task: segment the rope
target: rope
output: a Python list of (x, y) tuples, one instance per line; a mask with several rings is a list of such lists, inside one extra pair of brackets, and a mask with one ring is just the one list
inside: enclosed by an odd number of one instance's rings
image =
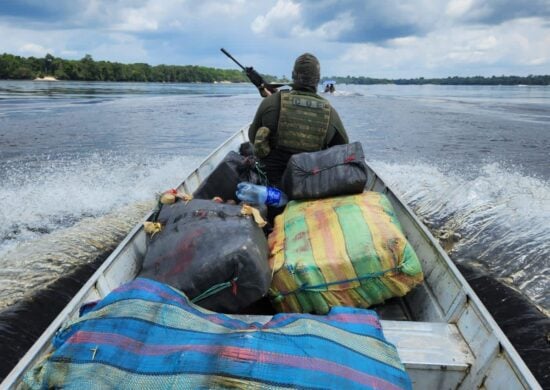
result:
[(254, 167), (254, 168), (258, 174), (258, 175), (260, 179), (260, 183), (258, 183), (265, 186), (269, 186), (269, 181), (266, 172), (265, 172), (263, 164), (262, 164), (258, 161), (256, 161)]
[(179, 191), (176, 189), (170, 189), (166, 191), (157, 195), (157, 203), (152, 215), (151, 221), (157, 222), (160, 212), (162, 208), (165, 204), (173, 204), (179, 199), (183, 200), (187, 202), (193, 199), (192, 195), (189, 195)]
[(161, 209), (163, 205), (160, 200), (160, 197), (158, 197), (157, 203), (153, 212), (151, 220), (154, 222), (156, 222), (157, 221), (160, 214)]
[(145, 232), (152, 235), (150, 236), (154, 238), (154, 235), (162, 231), (163, 227), (163, 226), (160, 222), (156, 222), (146, 221), (143, 224)]
[(163, 205), (166, 204), (171, 204), (175, 203), (178, 199), (180, 199), (186, 202), (188, 202), (193, 199), (193, 196), (179, 191), (175, 189), (171, 189), (171, 190), (166, 191), (162, 194), (161, 195), (159, 200)]
[(208, 289), (191, 300), (192, 303), (196, 303), (230, 287), (233, 287), (233, 291), (235, 295), (236, 293), (236, 282), (239, 278), (237, 276), (230, 281), (219, 283), (209, 288)]
[(260, 228), (263, 228), (267, 223), (263, 218), (260, 213), (259, 210), (247, 204), (243, 204), (241, 211), (242, 216), (243, 215), (252, 215), (255, 222)]
[(344, 284), (367, 279), (380, 277), (387, 273), (391, 272), (395, 272), (399, 271), (403, 267), (400, 264), (399, 266), (382, 271), (377, 272), (364, 275), (360, 277), (350, 279), (319, 284), (315, 285), (308, 285), (306, 282), (299, 287), (297, 289), (285, 292), (274, 292), (278, 295), (272, 298), (275, 301), (282, 300), (286, 296), (292, 294), (298, 293), (304, 291), (315, 291), (321, 288), (331, 287), (329, 286)]
[(362, 167), (362, 162), (360, 161), (345, 161), (342, 163), (335, 164), (322, 168), (304, 169), (300, 166), (294, 165), (293, 168), (294, 169), (299, 172), (307, 175), (310, 176), (316, 175), (323, 171), (330, 170), (334, 168), (339, 166), (350, 165), (356, 165), (360, 167)]

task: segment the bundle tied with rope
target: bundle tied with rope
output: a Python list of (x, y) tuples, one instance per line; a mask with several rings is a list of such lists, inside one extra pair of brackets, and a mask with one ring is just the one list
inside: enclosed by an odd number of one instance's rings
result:
[(239, 199), (236, 196), (237, 184), (241, 182), (248, 182), (263, 185), (268, 185), (267, 177), (261, 164), (253, 154), (243, 155), (234, 151), (230, 151), (202, 183), (193, 194), (193, 197), (199, 199), (211, 199), (215, 197), (219, 197), (225, 201), (231, 200), (239, 203)]
[(362, 193), (367, 181), (367, 168), (365, 163), (363, 150), (360, 141), (355, 143), (333, 146), (323, 151), (301, 153), (291, 156), (282, 179), (283, 191), (293, 200), (305, 199), (317, 199), (340, 195), (348, 195)]
[(365, 192), (357, 195), (335, 197), (312, 201), (290, 201), (282, 215), (276, 216), (274, 231), (269, 235), (270, 265), (274, 273), (269, 295), (276, 309), (283, 312), (313, 312), (324, 315), (334, 306), (368, 307), (381, 303), (390, 298), (403, 296), (424, 279), (420, 262), (414, 250), (405, 237), (391, 204), (386, 196), (377, 192)]
[(158, 194), (157, 199), (157, 203), (152, 215), (151, 220), (144, 223), (144, 228), (146, 233), (151, 234), (155, 234), (159, 232), (162, 228), (162, 224), (158, 223), (157, 220), (163, 205), (173, 204), (177, 201), (181, 200), (187, 202), (194, 198), (193, 196), (182, 192), (177, 189), (173, 188)]
[(268, 252), (267, 241), (262, 229), (265, 223), (259, 211), (247, 205), (237, 205), (210, 200), (196, 199), (185, 200), (181, 199), (169, 204), (163, 204), (156, 221), (150, 221), (151, 233), (148, 237), (148, 245), (140, 276), (168, 284), (184, 292), (194, 303), (211, 310), (230, 313), (236, 312), (262, 298), (267, 292), (270, 285), (272, 276), (267, 259)]

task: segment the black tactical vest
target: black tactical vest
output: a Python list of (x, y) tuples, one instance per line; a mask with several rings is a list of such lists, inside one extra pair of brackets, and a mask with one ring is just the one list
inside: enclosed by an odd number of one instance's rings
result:
[(276, 140), (276, 148), (293, 152), (310, 152), (320, 150), (327, 146), (325, 140), (329, 125), (330, 115), (330, 105), (326, 100), (313, 93), (298, 91), (283, 91), (280, 93), (281, 99), (281, 103)]

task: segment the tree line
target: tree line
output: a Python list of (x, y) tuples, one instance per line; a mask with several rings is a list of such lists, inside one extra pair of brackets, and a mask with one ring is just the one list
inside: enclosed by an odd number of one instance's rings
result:
[[(160, 65), (154, 66), (144, 63), (125, 64), (107, 61), (95, 61), (89, 53), (79, 60), (67, 60), (47, 54), (44, 58), (29, 57), (27, 58), (4, 53), (0, 57), (0, 79), (33, 79), (39, 77), (52, 76), (60, 80), (103, 81), (160, 82), (203, 82), (207, 83), (224, 81), (235, 82), (248, 82), (246, 75), (241, 70), (231, 70), (189, 65), (184, 66), (168, 65)], [(263, 75), (268, 82), (274, 82), (278, 78), (268, 75)]]
[(521, 76), (503, 76), (497, 76), (485, 77), (481, 76), (463, 77), (458, 76), (443, 78), (423, 78), (425, 77), (406, 79), (381, 79), (365, 77), (356, 77), (348, 76), (344, 77), (334, 76), (330, 78), (324, 78), (322, 81), (332, 80), (341, 84), (358, 84), (362, 85), (383, 84), (410, 85), (422, 85), (426, 84), (447, 85), (550, 85), (550, 75), (531, 75), (523, 77)]
[[(103, 81), (160, 82), (203, 82), (207, 83), (224, 81), (235, 82), (249, 82), (244, 72), (236, 69), (222, 69), (191, 65), (180, 66), (176, 65), (160, 65), (154, 66), (144, 63), (125, 64), (107, 61), (95, 61), (89, 53), (79, 60), (67, 60), (48, 54), (43, 58), (29, 57), (28, 58), (5, 53), (0, 56), (0, 79), (33, 79), (39, 77), (52, 76), (60, 80)], [(504, 76), (487, 77), (479, 76), (468, 77), (426, 78), (422, 77), (409, 79), (383, 79), (366, 77), (362, 76), (358, 77), (348, 76), (344, 77), (334, 76), (329, 79), (341, 84), (395, 84), (400, 85), (417, 84), (462, 85), (550, 85), (550, 75)], [(286, 82), (271, 75), (263, 75), (267, 82)], [(330, 78), (323, 78), (322, 81), (326, 81)]]

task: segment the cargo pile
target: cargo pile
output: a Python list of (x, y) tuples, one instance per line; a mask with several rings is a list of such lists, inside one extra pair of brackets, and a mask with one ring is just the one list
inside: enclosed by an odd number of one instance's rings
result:
[[(403, 296), (423, 280), (420, 262), (404, 235), (389, 200), (381, 193), (364, 191), (368, 178), (361, 144), (356, 142), (316, 152), (295, 154), (291, 158), (283, 177), (284, 191), (260, 184), (261, 168), (252, 156), (230, 152), (190, 198), (174, 190), (161, 196), (162, 206), (157, 214), (140, 276), (166, 283), (182, 291), (194, 302), (208, 309), (228, 313), (238, 312), (267, 295), (275, 311), (324, 314), (338, 306), (366, 308), (379, 304), (390, 298)], [(265, 216), (266, 206), (285, 210), (275, 218), (273, 226), (263, 230), (251, 217), (242, 215), (242, 203), (247, 207), (260, 207)], [(207, 196), (214, 199), (195, 199)]]
[[(394, 346), (385, 340), (377, 313), (366, 308), (405, 294), (423, 280), (419, 259), (403, 234), (389, 200), (381, 193), (364, 191), (368, 177), (361, 144), (356, 143), (293, 156), (284, 175), (284, 190), (268, 187), (260, 167), (253, 156), (230, 153), (190, 197), (176, 188), (160, 194), (157, 210), (145, 225), (147, 248), (139, 277), (114, 291), (101, 301), (83, 308), (83, 315), (56, 334), (53, 352), (24, 377), (25, 385), (32, 388), (77, 387), (83, 383), (96, 387), (160, 388), (384, 388), (411, 389), (411, 383)], [(253, 312), (254, 304), (264, 301), (277, 313), (266, 323), (240, 320), (222, 313), (267, 314)], [(283, 211), (274, 219), (274, 226), (265, 226), (268, 207)]]

